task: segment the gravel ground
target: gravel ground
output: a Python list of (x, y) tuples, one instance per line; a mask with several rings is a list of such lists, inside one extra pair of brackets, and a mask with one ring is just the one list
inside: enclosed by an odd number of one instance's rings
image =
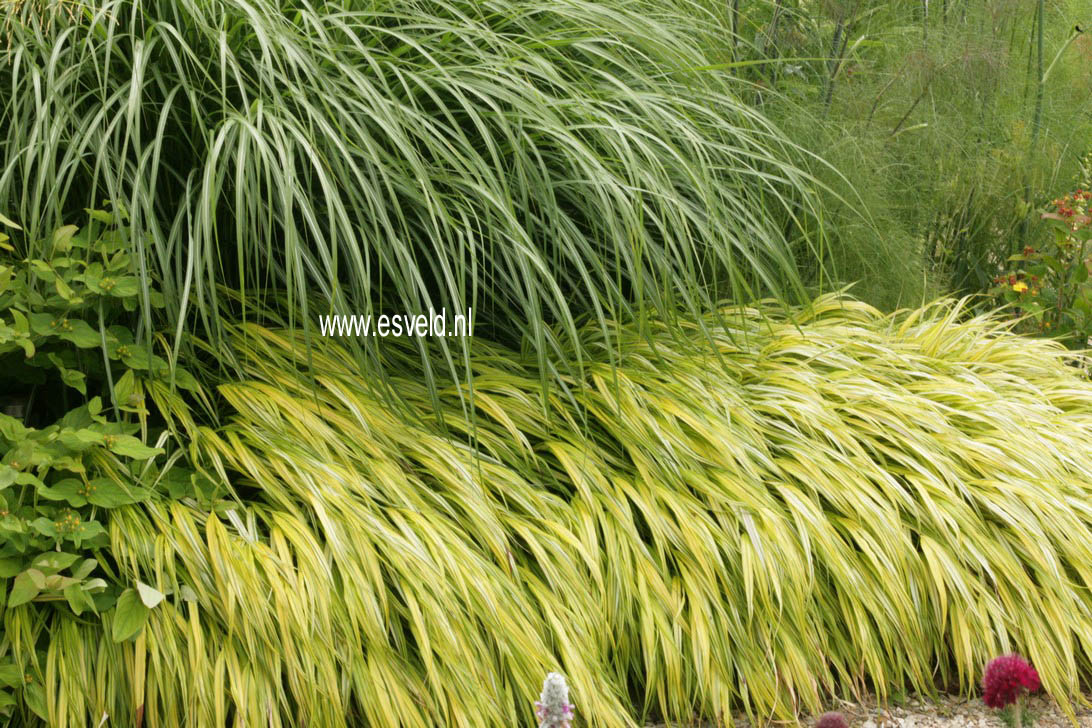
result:
[[(995, 711), (987, 708), (979, 698), (972, 699), (949, 697), (936, 702), (910, 699), (905, 706), (882, 708), (872, 705), (847, 705), (841, 708), (851, 728), (934, 728), (939, 727), (964, 728), (1003, 728), (1004, 724)], [(1036, 718), (1036, 726), (1043, 728), (1071, 728), (1072, 724), (1052, 699), (1040, 695), (1029, 698), (1025, 706)], [(1092, 710), (1076, 706), (1077, 724), (1083, 728), (1092, 728)], [(813, 719), (805, 723), (810, 726), (815, 724)]]
[[(936, 702), (910, 699), (903, 706), (882, 708), (872, 703), (859, 704), (845, 703), (833, 708), (843, 713), (850, 728), (1003, 728), (1004, 724), (993, 710), (986, 707), (980, 699), (949, 697)], [(1073, 724), (1064, 715), (1053, 700), (1039, 695), (1031, 698), (1027, 703), (1028, 709), (1035, 715), (1037, 728), (1072, 728)], [(1083, 728), (1092, 728), (1092, 709), (1076, 707), (1077, 725)], [(688, 725), (671, 725), (659, 724), (648, 728), (715, 728), (711, 723)], [(733, 728), (750, 728), (750, 723), (744, 718), (736, 718)], [(802, 721), (800, 725), (809, 728), (814, 726), (817, 716)]]

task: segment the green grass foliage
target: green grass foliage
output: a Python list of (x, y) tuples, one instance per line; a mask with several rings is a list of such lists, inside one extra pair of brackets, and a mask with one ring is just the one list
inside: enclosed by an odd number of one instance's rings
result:
[(23, 606), (3, 613), (8, 647), (23, 655), (41, 628), (53, 631), (49, 650), (26, 668), (42, 679), (52, 726), (133, 725), (139, 713), (145, 726), (526, 726), (543, 673), (554, 668), (568, 676), (580, 720), (591, 726), (634, 726), (645, 716), (715, 718), (742, 707), (761, 720), (819, 710), (830, 695), (951, 688), (971, 693), (988, 658), (1015, 649), (1031, 658), (1050, 693), (1065, 701), (1092, 672), (1092, 388), (1062, 346), (1013, 336), (995, 319), (967, 317), (953, 301), (889, 316), (850, 300), (827, 296), (787, 321), (771, 303), (729, 317), (735, 332), (705, 321), (717, 345), (705, 360), (673, 350), (674, 334), (659, 330), (651, 341), (627, 326), (616, 331), (609, 357), (597, 326), (582, 329), (582, 347), (597, 354), (567, 397), (541, 394), (536, 361), (484, 343), (475, 355), (472, 401), (447, 388), (439, 393), (455, 436), (444, 436), (425, 384), (413, 372), (417, 354), (390, 346), (386, 355), (416, 422), (384, 406), (362, 383), (358, 364), (342, 346), (326, 341), (311, 351), (316, 367), (307, 371), (305, 336), (247, 325), (230, 332), (247, 378), (218, 388), (233, 415), (219, 429), (190, 427), (192, 457), (241, 497), (208, 510), (186, 500), (118, 509), (111, 521), (111, 551), (124, 575), (168, 594), (136, 641), (109, 643), (95, 624), (58, 613), (45, 625)]

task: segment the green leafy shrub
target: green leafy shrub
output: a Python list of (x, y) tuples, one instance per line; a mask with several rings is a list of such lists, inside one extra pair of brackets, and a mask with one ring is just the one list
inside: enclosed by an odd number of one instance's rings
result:
[(1008, 258), (1014, 267), (994, 279), (993, 293), (1015, 307), (1018, 314), (1027, 316), (1020, 329), (1033, 333), (1043, 333), (1056, 337), (1072, 348), (1086, 348), (1092, 335), (1092, 282), (1089, 277), (1092, 260), (1092, 219), (1089, 215), (1089, 202), (1092, 198), (1092, 192), (1079, 188), (1075, 192), (1053, 201), (1054, 211), (1043, 213), (1042, 219), (1048, 222), (1053, 230), (1052, 242), (1043, 248), (1025, 247), (1022, 253)]
[[(150, 342), (138, 342), (125, 323), (138, 306), (143, 285), (114, 221), (119, 214), (91, 209), (86, 227), (65, 226), (57, 230), (33, 258), (19, 258), (9, 236), (0, 237), (0, 357), (6, 413), (0, 414), (0, 603), (9, 611), (31, 603), (45, 609), (64, 608), (74, 615), (112, 613), (111, 632), (114, 640), (126, 640), (140, 630), (149, 610), (164, 596), (148, 584), (126, 585), (102, 553), (109, 545), (106, 524), (113, 509), (148, 500), (156, 488), (180, 495), (186, 490), (186, 470), (156, 461), (170, 435), (150, 422), (146, 385), (169, 386), (173, 376), (166, 360), (150, 352)], [(46, 717), (40, 685), (34, 676), (26, 683), (31, 655), (17, 656), (7, 643), (0, 651), (0, 685), (23, 689), (26, 704), (41, 717)], [(174, 369), (173, 381), (177, 387), (195, 389), (197, 383), (181, 368)], [(7, 691), (0, 692), (0, 705), (10, 708), (15, 698)], [(161, 306), (161, 297), (152, 290), (149, 303)], [(16, 231), (19, 227), (4, 217), (0, 221)], [(154, 448), (145, 443), (152, 437), (159, 438)]]

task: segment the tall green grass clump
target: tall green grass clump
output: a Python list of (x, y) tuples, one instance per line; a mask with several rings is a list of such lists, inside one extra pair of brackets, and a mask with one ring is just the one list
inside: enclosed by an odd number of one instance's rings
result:
[[(787, 236), (798, 246), (820, 246), (819, 237), (798, 238), (814, 212), (814, 181), (792, 161), (800, 152), (756, 111), (736, 97), (723, 74), (697, 71), (710, 63), (704, 49), (692, 42), (692, 16), (663, 3), (653, 13), (646, 2), (416, 0), (412, 2), (285, 3), (230, 0), (110, 0), (102, 3), (6, 5), (9, 42), (0, 74), (2, 88), (0, 202), (34, 239), (73, 212), (107, 196), (129, 212), (128, 235), (143, 273), (161, 280), (169, 323), (180, 332), (195, 321), (207, 337), (219, 338), (228, 319), (247, 315), (218, 296), (217, 284), (228, 282), (244, 293), (251, 311), (271, 288), (284, 290), (300, 311), (295, 325), (311, 330), (316, 314), (474, 309), (476, 334), (514, 343), (525, 333), (544, 357), (556, 349), (549, 324), (575, 333), (575, 319), (584, 314), (600, 322), (709, 311), (714, 300), (768, 295), (799, 301), (801, 288)], [(362, 360), (375, 362), (374, 342), (366, 342)]]
[[(830, 695), (976, 689), (981, 665), (1000, 652), (1018, 651), (1033, 660), (1048, 691), (1066, 704), (1092, 672), (1090, 509), (1092, 389), (1060, 345), (1012, 336), (998, 320), (967, 317), (951, 302), (887, 317), (863, 304), (828, 297), (789, 320), (773, 304), (725, 315), (736, 331), (705, 321), (721, 360), (681, 353), (659, 323), (652, 343), (633, 326), (621, 327), (611, 356), (594, 324), (580, 331), (591, 359), (582, 380), (568, 382), (576, 400), (542, 391), (535, 358), (487, 345), (474, 355), (476, 426), (457, 416), (464, 401), (452, 385), (439, 392), (449, 429), (443, 432), (413, 349), (388, 347), (388, 366), (419, 420), (412, 424), (370, 393), (350, 352), (326, 340), (312, 346), (317, 382), (299, 376), (308, 345), (305, 335), (247, 325), (231, 329), (246, 377), (218, 390), (234, 413), (223, 427), (191, 429), (192, 459), (238, 495), (208, 510), (184, 500), (119, 510), (111, 522), (111, 550), (126, 576), (168, 594), (135, 642), (100, 646), (95, 627), (58, 613), (43, 668), (52, 725), (89, 725), (105, 712), (118, 724), (130, 724), (139, 709), (144, 725), (485, 726), (527, 725), (543, 673), (566, 674), (582, 719), (592, 726), (635, 726), (650, 718), (679, 722), (744, 709), (756, 720), (818, 711)], [(18, 608), (4, 613), (8, 634), (27, 635), (40, 628)]]

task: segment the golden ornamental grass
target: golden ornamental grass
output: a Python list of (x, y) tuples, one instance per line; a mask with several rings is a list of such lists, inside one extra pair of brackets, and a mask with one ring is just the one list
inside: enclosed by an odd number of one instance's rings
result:
[[(103, 642), (98, 627), (55, 616), (52, 648), (41, 657), (54, 726), (132, 725), (142, 702), (144, 726), (532, 726), (532, 704), (546, 672), (564, 673), (582, 725), (632, 727), (647, 719), (718, 718), (741, 708), (760, 721), (819, 711), (831, 695), (975, 689), (989, 657), (1019, 650), (1037, 667), (1045, 688), (1069, 709), (1080, 679), (1092, 676), (1092, 388), (1059, 345), (1010, 335), (996, 319), (970, 317), (953, 301), (888, 316), (849, 300), (825, 296), (790, 322), (772, 304), (721, 318), (734, 332), (706, 323), (720, 356), (678, 352), (664, 330), (651, 342), (622, 328), (566, 399), (554, 388), (544, 399), (535, 360), (477, 341), (472, 400), (441, 390), (445, 434), (425, 383), (408, 375), (395, 380), (413, 415), (391, 409), (370, 393), (353, 358), (334, 342), (317, 342), (310, 379), (303, 336), (249, 326), (234, 333), (248, 379), (220, 387), (234, 414), (222, 428), (192, 430), (193, 454), (245, 500), (210, 515), (183, 501), (124, 510), (112, 524), (112, 550), (124, 574), (172, 592), (135, 643)], [(17, 651), (41, 629), (22, 608), (5, 612), (7, 632)], [(588, 330), (583, 346), (596, 352), (596, 334)]]

